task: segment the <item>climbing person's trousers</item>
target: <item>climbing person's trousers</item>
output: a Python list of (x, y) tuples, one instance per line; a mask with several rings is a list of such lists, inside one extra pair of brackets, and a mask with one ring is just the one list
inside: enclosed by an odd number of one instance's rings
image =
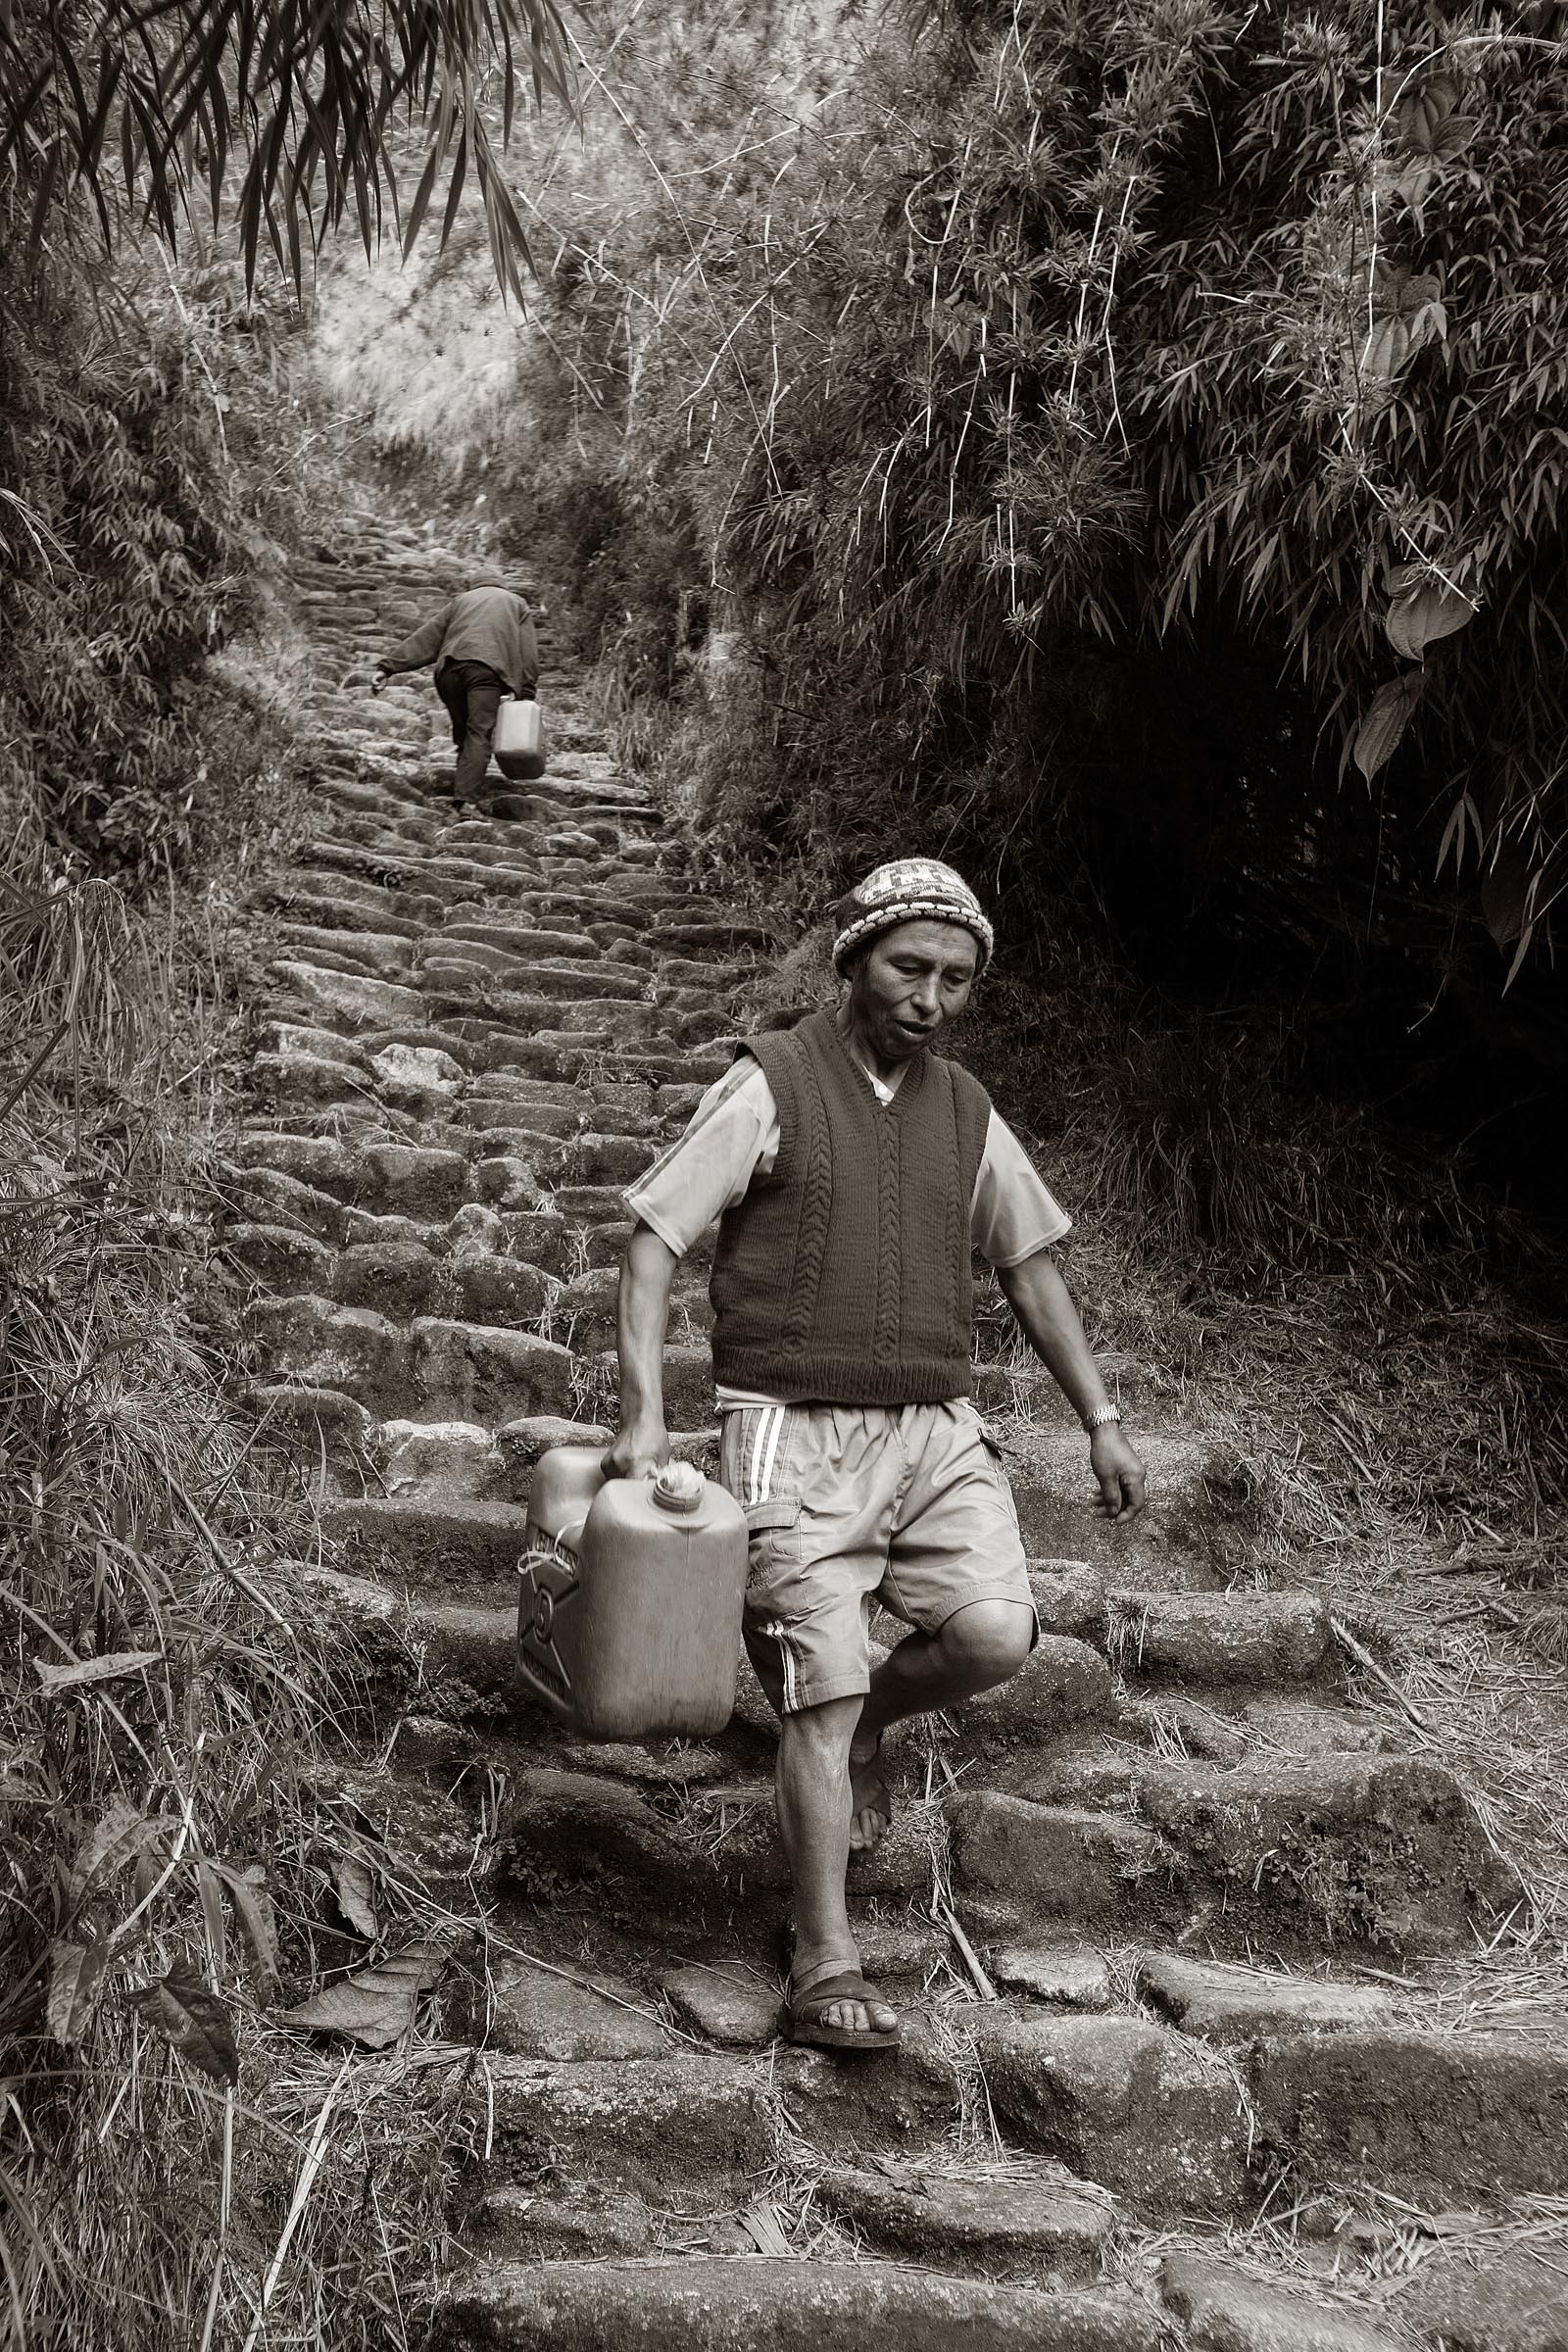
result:
[(434, 685), (451, 717), (454, 741), (459, 754), (454, 780), (454, 798), (459, 803), (478, 799), (489, 764), (499, 703), (508, 690), (501, 676), (485, 662), (473, 661), (446, 661), (436, 671)]

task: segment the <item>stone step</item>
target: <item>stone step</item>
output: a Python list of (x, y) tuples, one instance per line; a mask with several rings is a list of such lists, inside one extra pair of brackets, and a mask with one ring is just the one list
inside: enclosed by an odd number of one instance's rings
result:
[(308, 957), (314, 968), (351, 978), (377, 980), (385, 975), (376, 968), (375, 957), (355, 953), (356, 935), (333, 933), (323, 939), (313, 932), (302, 935), (303, 927), (281, 924), (276, 927), (276, 941), (289, 953)]
[(507, 2172), (526, 2175), (542, 2165), (584, 2173), (603, 2187), (643, 2196), (655, 2204), (702, 2202), (711, 2209), (731, 2204), (764, 2177), (772, 2156), (776, 2120), (771, 2071), (765, 2062), (672, 2049), (660, 2057), (558, 2062), (500, 2057), (488, 2060), (497, 2161)]
[(1124, 2016), (1053, 2016), (983, 2003), (969, 2013), (993, 2109), (1025, 2143), (1128, 2199), (1145, 2216), (1236, 2212), (1250, 2200), (1249, 2109), (1234, 2070), (1223, 2055), (1142, 2019)]
[(1096, 2278), (1122, 2218), (1111, 2196), (1048, 2160), (1013, 2159), (1001, 2178), (982, 2170), (950, 2172), (917, 2157), (900, 2161), (884, 2158), (877, 2169), (831, 2165), (817, 2180), (816, 2202), (828, 2213), (848, 2222), (873, 2248), (927, 2265), (1006, 2284), (1056, 2284), (1063, 2279)]
[[(1184, 2340), (1200, 2352), (1402, 2352), (1409, 2339), (1347, 2310), (1344, 2303), (1315, 2298), (1296, 2284), (1265, 2283), (1234, 2263), (1185, 2252), (1165, 2257), (1160, 2270), (1160, 2290), (1167, 2309), (1184, 2326)], [(1500, 2343), (1488, 2346), (1488, 2352), (1505, 2352)]]
[[(1198, 1591), (1221, 1585), (1206, 1533), (1211, 1513), (1203, 1473), (1211, 1450), (1205, 1443), (1182, 1433), (1136, 1430), (1130, 1432), (1147, 1472), (1150, 1500), (1146, 1511), (1131, 1526), (1105, 1520), (1089, 1468), (1088, 1441), (1077, 1428), (1034, 1428), (1016, 1435), (1004, 1426), (998, 1433), (1028, 1552), (1032, 1554), (1086, 1559), (1102, 1570), (1110, 1588), (1124, 1590), (1183, 1586)], [(1064, 1408), (1048, 1375), (1035, 1376), (1031, 1392), (1054, 1415)]]
[(482, 879), (467, 875), (458, 879), (432, 871), (428, 859), (410, 853), (407, 844), (389, 844), (386, 854), (348, 839), (315, 838), (302, 849), (298, 869), (302, 876), (318, 882), (331, 874), (361, 882), (387, 893), (398, 911), (405, 911), (410, 899), (428, 899), (439, 907), (482, 904)]
[(423, 1000), (416, 988), (333, 969), (318, 962), (280, 957), (267, 968), (269, 977), (276, 982), (284, 998), (302, 1006), (311, 1018), (319, 1019), (322, 1025), (337, 1026), (350, 1033), (401, 1020), (418, 1019), (425, 1010)]
[(1109, 1648), (1121, 1670), (1147, 1679), (1173, 1675), (1197, 1684), (1303, 1682), (1319, 1673), (1331, 1656), (1333, 1641), (1326, 1603), (1316, 1594), (1235, 1590), (1222, 1592), (1162, 1592), (1114, 1587), (1107, 1592)]
[(380, 1214), (400, 1214), (424, 1222), (443, 1222), (452, 1215), (470, 1191), (470, 1162), (463, 1152), (399, 1144), (352, 1142), (271, 1131), (249, 1132), (235, 1139), (234, 1157), (243, 1168), (268, 1168), (354, 1206)]
[(1494, 2207), (1513, 2195), (1561, 2196), (1568, 2188), (1568, 2036), (1514, 2031), (1435, 2032), (1390, 2022), (1324, 2032), (1305, 2025), (1253, 2042), (1245, 2072), (1260, 2136), (1279, 2164), (1290, 2163), (1306, 2179), (1358, 2180), (1406, 2197)]
[(431, 934), (431, 944), (453, 945), (460, 942), (490, 948), (508, 958), (526, 960), (545, 958), (577, 958), (592, 962), (598, 957), (598, 946), (585, 929), (551, 929), (527, 920), (500, 921), (471, 916), (447, 921)]
[(1032, 1916), (1129, 1922), (1142, 1918), (1240, 1944), (1250, 1935), (1296, 1937), (1305, 1944), (1442, 1950), (1469, 1947), (1473, 1933), (1488, 1933), (1520, 1900), (1517, 1879), (1493, 1850), (1453, 1777), (1426, 1759), (1352, 1756), (1253, 1760), (1231, 1767), (1155, 1760), (1145, 1765), (1131, 1783), (1135, 1814), (1077, 1808), (986, 1788), (958, 1792), (947, 1803), (957, 1883), (966, 1908), (986, 1931), (1024, 1927)]
[(886, 2262), (699, 2257), (653, 2260), (477, 2264), (455, 2282), (434, 2318), (431, 2352), (907, 2352), (916, 2344), (974, 2352), (1158, 2352), (1162, 2332), (1157, 2317), (1126, 2290), (1041, 2289), (946, 2277)]
[(344, 1393), (380, 1418), (389, 1417), (413, 1391), (414, 1351), (411, 1329), (369, 1308), (341, 1306), (312, 1294), (292, 1297), (255, 1298), (246, 1310), (245, 1325), (271, 1378)]
[[(471, 1590), (489, 1592), (510, 1581), (514, 1589), (516, 1562), (524, 1547), (525, 1514), (511, 1503), (398, 1496), (333, 1501), (322, 1506), (322, 1534), (341, 1545), (349, 1571), (395, 1590), (406, 1587), (420, 1595), (445, 1595)], [(510, 1625), (514, 1643), (515, 1627), (514, 1611)]]

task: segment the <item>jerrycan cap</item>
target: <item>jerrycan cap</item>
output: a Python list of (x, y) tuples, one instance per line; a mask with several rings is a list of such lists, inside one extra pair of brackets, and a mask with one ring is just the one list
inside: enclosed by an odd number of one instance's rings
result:
[(696, 1512), (701, 1504), (706, 1482), (701, 1472), (691, 1463), (670, 1460), (658, 1474), (653, 1483), (653, 1498), (660, 1507), (673, 1514), (686, 1515)]

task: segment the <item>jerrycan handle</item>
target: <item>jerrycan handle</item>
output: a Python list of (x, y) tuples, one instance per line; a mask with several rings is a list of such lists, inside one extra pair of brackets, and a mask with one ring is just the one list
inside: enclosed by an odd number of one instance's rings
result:
[(693, 1464), (670, 1460), (655, 1477), (652, 1488), (653, 1499), (661, 1508), (674, 1515), (688, 1515), (696, 1512), (701, 1505), (706, 1481)]

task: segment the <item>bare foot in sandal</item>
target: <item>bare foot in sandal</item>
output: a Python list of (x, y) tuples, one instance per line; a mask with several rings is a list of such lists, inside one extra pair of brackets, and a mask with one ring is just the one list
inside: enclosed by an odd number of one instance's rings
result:
[(831, 1961), (808, 1970), (803, 1983), (799, 1975), (792, 1976), (788, 2004), (792, 2041), (809, 2046), (878, 2048), (894, 2047), (899, 2037), (899, 2015), (867, 1983), (858, 1967)]
[(850, 1759), (852, 1815), (849, 1843), (852, 1852), (868, 1851), (877, 1845), (892, 1824), (894, 1809), (877, 1743), (858, 1756), (852, 1744)]

